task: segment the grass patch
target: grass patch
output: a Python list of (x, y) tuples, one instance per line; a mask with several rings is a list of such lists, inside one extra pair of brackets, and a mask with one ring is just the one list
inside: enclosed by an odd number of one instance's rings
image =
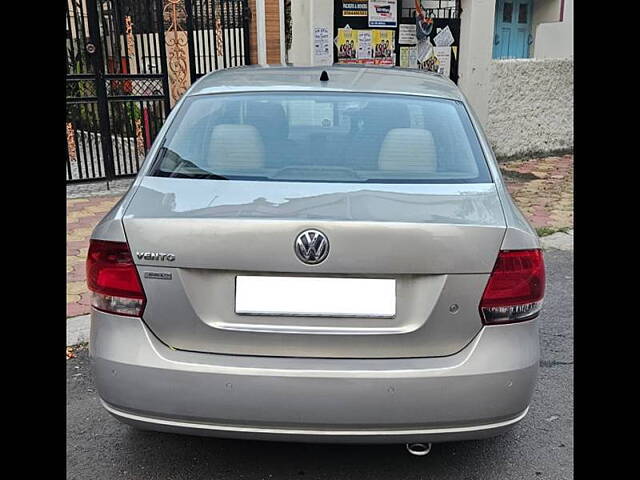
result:
[(558, 232), (566, 233), (572, 228), (570, 227), (562, 227), (558, 228), (552, 227), (538, 227), (537, 229), (536, 227), (536, 232), (539, 237), (543, 237), (551, 235)]
[(524, 181), (537, 180), (541, 178), (530, 172), (525, 173), (512, 170), (505, 169), (501, 169), (502, 174), (507, 180)]
[(497, 155), (496, 160), (500, 163), (504, 163), (514, 161), (524, 161), (535, 160), (543, 158), (560, 156), (569, 155), (573, 155), (573, 147), (565, 148), (554, 149), (545, 151), (539, 150), (531, 151), (510, 155)]

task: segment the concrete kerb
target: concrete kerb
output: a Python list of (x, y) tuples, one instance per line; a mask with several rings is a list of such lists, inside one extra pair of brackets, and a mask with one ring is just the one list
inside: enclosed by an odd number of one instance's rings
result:
[(136, 178), (124, 178), (107, 182), (103, 180), (83, 183), (75, 183), (67, 184), (67, 199), (105, 196), (122, 195), (127, 191), (135, 179)]
[(569, 251), (573, 250), (573, 228), (566, 233), (562, 232), (557, 232), (551, 235), (539, 238), (543, 249), (556, 249)]
[(69, 318), (66, 319), (67, 330), (66, 335), (66, 346), (72, 346), (89, 341), (90, 321), (90, 314), (83, 315)]

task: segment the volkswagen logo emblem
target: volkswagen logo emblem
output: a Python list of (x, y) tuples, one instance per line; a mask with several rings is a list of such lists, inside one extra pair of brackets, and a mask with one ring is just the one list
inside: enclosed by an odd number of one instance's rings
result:
[(327, 256), (329, 252), (329, 241), (325, 234), (317, 230), (309, 229), (300, 233), (295, 240), (294, 249), (297, 256), (301, 261), (307, 264), (317, 264), (322, 262)]

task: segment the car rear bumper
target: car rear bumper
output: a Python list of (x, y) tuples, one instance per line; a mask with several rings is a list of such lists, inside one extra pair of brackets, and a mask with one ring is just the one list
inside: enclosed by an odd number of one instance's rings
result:
[(107, 314), (93, 310), (90, 346), (98, 392), (106, 409), (123, 422), (147, 429), (213, 436), (287, 441), (381, 443), (434, 442), (481, 438), (500, 434), (526, 416), (537, 375), (539, 352), (537, 324), (535, 320), (512, 325), (484, 327), (471, 343), (455, 355), (437, 358), (395, 359), (326, 359), (217, 355), (172, 350), (158, 340), (139, 319)]

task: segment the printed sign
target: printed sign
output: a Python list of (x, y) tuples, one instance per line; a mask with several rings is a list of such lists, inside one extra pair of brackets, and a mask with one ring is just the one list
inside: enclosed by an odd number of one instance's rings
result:
[(440, 30), (434, 38), (435, 46), (441, 47), (439, 46), (446, 47), (451, 46), (454, 42), (454, 38), (452, 33), (449, 28), (449, 25)]
[(368, 5), (368, 23), (369, 27), (397, 27), (397, 0), (369, 0)]
[(400, 67), (409, 68), (417, 68), (417, 47), (413, 46), (414, 47), (400, 47)]
[(426, 39), (417, 43), (417, 61), (421, 63), (426, 61), (428, 57), (430, 57), (432, 53), (433, 46), (429, 38)]
[(372, 30), (373, 54), (373, 64), (380, 65), (391, 66), (395, 65), (395, 56), (394, 31), (390, 30)]
[(358, 42), (357, 59), (369, 59), (373, 58), (372, 39), (371, 30), (358, 30)]
[(392, 30), (361, 30), (340, 28), (336, 40), (336, 44), (338, 51), (338, 63), (350, 63), (369, 64), (385, 66), (393, 66), (395, 63), (395, 32)]
[(368, 1), (353, 1), (343, 0), (342, 13), (343, 16), (362, 16), (366, 17), (368, 13)]
[(399, 27), (399, 41), (398, 39), (399, 44), (405, 44), (414, 45), (417, 43), (416, 30), (416, 24), (400, 24)]
[(450, 74), (451, 60), (451, 47), (447, 46), (436, 46), (433, 48), (434, 54), (438, 60), (438, 65), (437, 72), (447, 78), (449, 78)]
[(418, 68), (438, 73), (448, 78), (450, 76), (451, 56), (451, 47), (440, 47), (436, 46), (430, 48), (429, 54), (425, 61), (421, 61)]
[(326, 27), (314, 27), (314, 64), (331, 64), (331, 58), (332, 52), (330, 48), (330, 42), (329, 29)]
[(357, 32), (359, 31), (349, 28), (340, 28), (338, 31), (338, 35), (336, 44), (338, 51), (338, 63), (357, 63), (356, 56), (358, 45), (358, 37)]

